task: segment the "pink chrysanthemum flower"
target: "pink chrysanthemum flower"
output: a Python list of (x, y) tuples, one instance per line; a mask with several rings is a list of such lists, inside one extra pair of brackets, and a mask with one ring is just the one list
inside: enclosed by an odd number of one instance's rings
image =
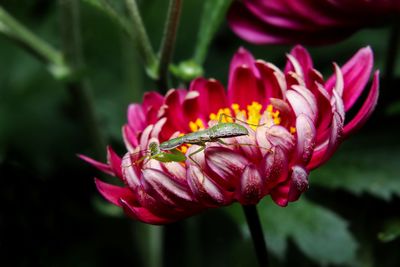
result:
[(360, 0), (333, 1), (323, 0), (316, 1), (296, 0), (245, 0), (234, 2), (229, 12), (228, 18), (230, 26), (235, 33), (249, 42), (259, 44), (281, 44), (290, 43), (323, 44), (335, 42), (343, 39), (360, 29), (364, 27), (377, 26), (381, 25), (400, 14), (400, 1), (396, 0), (374, 0), (370, 1)]
[[(145, 94), (143, 103), (130, 105), (128, 111), (128, 122), (123, 128), (123, 135), (128, 152), (122, 159), (109, 147), (108, 152), (108, 164), (103, 164), (83, 156), (82, 157), (106, 173), (116, 176), (124, 183), (124, 187), (108, 184), (96, 179), (97, 188), (108, 201), (123, 208), (126, 214), (137, 220), (153, 224), (169, 223), (195, 214), (205, 209), (224, 206), (236, 201), (244, 205), (256, 204), (267, 194), (279, 205), (285, 206), (299, 197), (308, 187), (308, 176), (310, 171), (328, 160), (344, 138), (361, 126), (370, 115), (376, 104), (378, 96), (378, 72), (376, 72), (368, 95), (357, 115), (345, 124), (345, 113), (350, 110), (363, 91), (370, 77), (373, 65), (372, 50), (368, 47), (361, 49), (341, 68), (334, 64), (335, 73), (325, 81), (320, 73), (314, 69), (309, 53), (302, 46), (296, 46), (287, 57), (287, 63), (283, 72), (272, 64), (261, 60), (255, 60), (251, 54), (241, 47), (231, 62), (227, 93), (217, 80), (200, 78), (193, 81), (189, 90), (178, 89), (169, 91), (165, 97), (153, 92)], [(184, 162), (161, 163), (155, 159), (140, 161), (150, 142), (160, 143), (180, 135), (197, 131), (215, 124), (222, 112), (248, 123), (237, 122), (248, 128), (249, 135), (224, 139), (229, 145), (212, 142), (207, 143), (205, 150), (194, 155), (195, 162), (189, 159)], [(179, 148), (187, 156), (199, 147), (185, 145)], [(229, 117), (225, 117), (224, 121), (235, 121)]]

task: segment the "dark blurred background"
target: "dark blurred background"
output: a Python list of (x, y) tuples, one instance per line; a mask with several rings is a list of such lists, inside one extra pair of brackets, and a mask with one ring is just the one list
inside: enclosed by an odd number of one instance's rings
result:
[[(255, 257), (240, 207), (236, 206), (211, 211), (164, 228), (144, 225), (127, 219), (120, 210), (112, 206), (100, 197), (95, 188), (93, 177), (101, 175), (77, 157), (77, 153), (95, 157), (90, 138), (80, 120), (81, 116), (75, 100), (62, 81), (56, 80), (37, 59), (8, 39), (0, 35), (0, 261), (2, 266), (157, 266), (162, 262), (167, 266), (256, 266)], [(400, 97), (400, 59), (396, 62), (394, 79), (389, 82), (385, 75), (385, 60), (390, 27), (361, 31), (344, 42), (324, 47), (308, 47), (317, 68), (327, 77), (332, 73), (332, 60), (342, 65), (361, 47), (371, 44), (375, 55), (375, 69), (381, 69), (381, 94), (377, 110), (364, 128), (345, 142), (336, 154), (326, 165), (312, 174), (310, 190), (299, 201), (286, 208), (279, 208), (267, 198), (259, 206), (268, 245), (274, 266), (399, 266), (400, 262), (400, 188), (400, 143), (399, 139)], [(89, 79), (95, 99), (95, 108), (107, 141), (121, 154), (125, 153), (120, 130), (125, 121), (127, 104), (141, 101), (142, 92), (155, 89), (156, 85), (147, 78), (131, 41), (109, 17), (83, 0), (80, 5), (84, 56), (86, 62), (85, 75)], [(204, 68), (206, 77), (213, 77), (226, 84), (230, 59), (239, 46), (244, 46), (258, 58), (272, 62), (282, 68), (291, 46), (254, 46), (243, 42), (232, 33), (224, 22), (215, 37), (208, 54)], [(55, 0), (1, 0), (0, 5), (27, 27), (57, 48), (61, 47), (59, 6)], [(174, 60), (175, 64), (192, 57), (203, 2), (187, 0), (184, 4)], [(144, 0), (138, 2), (153, 45), (159, 47), (168, 1)], [(116, 7), (123, 11), (122, 4), (116, 1)]]

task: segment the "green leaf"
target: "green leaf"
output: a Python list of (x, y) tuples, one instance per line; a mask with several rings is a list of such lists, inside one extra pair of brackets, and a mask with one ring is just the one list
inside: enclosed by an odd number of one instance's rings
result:
[(197, 43), (195, 50), (194, 57), (195, 62), (202, 65), (206, 57), (210, 43), (221, 24), (225, 19), (227, 11), (232, 1), (233, 0), (205, 0), (204, 3), (203, 12), (201, 20), (200, 28), (198, 32)]
[(338, 188), (347, 190), (357, 195), (360, 195), (366, 192), (376, 197), (388, 200), (394, 195), (400, 196), (399, 161), (400, 163), (400, 145), (395, 134), (386, 132), (377, 134), (361, 135), (354, 136), (351, 140), (345, 142), (342, 147), (329, 162), (329, 163), (311, 173), (311, 186), (316, 184), (334, 189)]
[(122, 218), (124, 213), (123, 212), (121, 208), (110, 203), (106, 201), (98, 196), (97, 196), (92, 199), (92, 203), (95, 209), (101, 214), (107, 216), (113, 217), (117, 217)]
[(386, 114), (390, 116), (394, 116), (400, 114), (400, 101), (397, 101), (393, 103), (388, 106), (386, 110)]
[(400, 218), (396, 219), (394, 219), (387, 222), (385, 224), (383, 231), (378, 234), (378, 238), (383, 242), (389, 242), (395, 240), (395, 239), (400, 237)]
[[(293, 241), (302, 252), (311, 259), (323, 265), (330, 264), (341, 264), (354, 262), (357, 245), (356, 241), (348, 229), (348, 225), (346, 221), (333, 212), (325, 208), (315, 204), (303, 198), (297, 202), (291, 203), (287, 208), (282, 208), (273, 203), (270, 199), (264, 200), (258, 205), (258, 209), (262, 223), (269, 251), (276, 255), (280, 258), (284, 258), (287, 248), (287, 242), (289, 238)], [(233, 208), (229, 210), (231, 215), (239, 222), (243, 229), (246, 237), (250, 238), (245, 220), (239, 209), (239, 204)]]

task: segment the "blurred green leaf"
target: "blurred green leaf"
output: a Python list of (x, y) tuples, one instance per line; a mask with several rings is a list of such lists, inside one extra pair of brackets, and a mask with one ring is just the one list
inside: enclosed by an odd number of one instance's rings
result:
[(400, 196), (400, 178), (399, 174), (400, 150), (400, 145), (394, 133), (387, 131), (384, 133), (354, 136), (351, 140), (345, 142), (328, 164), (318, 169), (311, 173), (311, 183), (334, 189), (344, 189), (358, 195), (366, 192), (376, 197), (388, 200), (394, 195)]
[(100, 196), (94, 196), (92, 200), (93, 205), (96, 210), (97, 211), (101, 214), (106, 216), (122, 218), (124, 213), (121, 208), (110, 203), (105, 201), (104, 199), (99, 197)]
[(391, 116), (400, 114), (400, 101), (397, 101), (393, 103), (387, 107), (386, 112), (387, 115)]
[(387, 222), (386, 221), (383, 231), (378, 234), (378, 237), (380, 241), (385, 242), (389, 242), (395, 240), (395, 239), (400, 237), (400, 218), (396, 219), (390, 220)]
[(204, 63), (211, 41), (221, 24), (225, 19), (226, 13), (232, 1), (233, 0), (205, 0), (203, 6), (204, 4), (203, 10), (200, 27), (199, 28), (196, 46), (194, 54), (194, 61), (200, 65)]
[[(269, 250), (280, 258), (284, 258), (287, 248), (287, 242), (290, 237), (301, 251), (311, 259), (323, 265), (330, 264), (339, 264), (350, 263), (354, 261), (357, 244), (355, 239), (349, 231), (346, 221), (333, 212), (303, 198), (295, 203), (291, 203), (288, 207), (282, 208), (273, 203), (270, 199), (264, 200), (258, 205), (258, 209), (264, 230), (267, 245)], [(245, 220), (238, 204), (228, 211), (240, 224), (244, 232), (246, 237), (250, 238)]]
[(190, 81), (198, 77), (202, 76), (204, 72), (202, 68), (202, 67), (192, 60), (186, 60), (188, 61), (183, 61), (181, 62), (177, 65), (170, 65), (170, 71), (177, 77), (185, 81)]

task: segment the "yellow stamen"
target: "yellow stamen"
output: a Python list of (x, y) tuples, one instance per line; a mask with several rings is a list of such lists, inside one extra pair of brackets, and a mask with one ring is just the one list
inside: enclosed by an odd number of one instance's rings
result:
[(186, 154), (187, 150), (188, 150), (188, 146), (186, 145), (184, 145), (180, 147), (181, 148), (177, 150), (179, 150), (183, 153)]
[(191, 121), (190, 123), (189, 121), (189, 128), (190, 128), (192, 132), (194, 132), (198, 131), (198, 127), (197, 124)]
[(290, 127), (290, 133), (292, 134), (296, 133), (296, 128), (294, 127)]

